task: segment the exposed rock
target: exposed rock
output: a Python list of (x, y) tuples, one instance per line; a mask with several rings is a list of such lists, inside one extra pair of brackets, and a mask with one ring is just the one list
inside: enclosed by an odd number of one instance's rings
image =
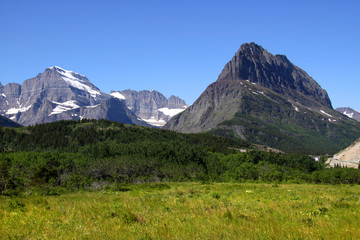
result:
[(308, 153), (333, 153), (346, 146), (360, 136), (360, 125), (332, 109), (331, 102), (326, 92), (304, 71), (294, 65), (283, 55), (273, 55), (254, 43), (242, 45), (230, 62), (226, 64), (217, 81), (211, 84), (201, 95), (192, 106), (170, 120), (163, 128), (187, 133), (196, 132), (208, 132), (218, 135), (230, 137), (238, 137), (253, 143), (264, 145), (286, 151), (292, 151)]
[(126, 107), (125, 103), (115, 99), (112, 100), (110, 96), (102, 92), (83, 75), (57, 67), (50, 67), (40, 74), (33, 78), (26, 80), (22, 85), (14, 83), (10, 83), (0, 88), (0, 104), (1, 114), (23, 125), (31, 125), (56, 121), (61, 120), (76, 120), (84, 118), (90, 118), (99, 119), (103, 118), (120, 122), (144, 125), (149, 126), (144, 122), (137, 119), (131, 111)]
[(332, 167), (338, 166), (341, 167), (355, 168), (359, 168), (360, 158), (360, 139), (356, 141), (347, 148), (334, 155), (333, 157), (328, 159), (327, 163)]
[(188, 107), (185, 102), (185, 101), (177, 97), (172, 96), (168, 99), (162, 94), (157, 91), (153, 90), (144, 90), (139, 92), (132, 90), (126, 90), (122, 91), (115, 91), (111, 92), (112, 96), (126, 101), (127, 107), (136, 115), (149, 124), (158, 127), (163, 126), (170, 118), (184, 110)]
[(336, 108), (336, 111), (340, 112), (345, 115), (357, 121), (360, 121), (360, 112), (349, 107), (339, 107), (341, 108)]

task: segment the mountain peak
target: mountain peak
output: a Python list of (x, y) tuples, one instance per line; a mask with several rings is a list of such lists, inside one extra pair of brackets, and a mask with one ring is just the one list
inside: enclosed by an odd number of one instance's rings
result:
[(330, 100), (325, 90), (320, 87), (317, 82), (310, 77), (305, 71), (297, 67), (290, 62), (285, 55), (273, 55), (259, 45), (252, 42), (243, 44), (232, 59), (226, 64), (217, 81), (230, 81), (247, 80), (253, 83), (259, 84), (264, 87), (268, 88), (275, 92), (286, 96), (296, 102), (299, 102), (305, 106), (309, 107), (307, 99), (309, 97), (313, 99), (313, 103), (319, 102), (318, 103), (332, 108)]
[(46, 69), (53, 70), (54, 70), (61, 74), (67, 75), (71, 75), (75, 76), (75, 75), (79, 76), (83, 78), (85, 78), (85, 76), (80, 74), (73, 71), (64, 69), (58, 66), (51, 66), (53, 67), (49, 67)]
[(245, 43), (241, 45), (239, 51), (257, 50), (264, 50), (261, 46), (253, 42), (249, 42), (251, 43)]
[(101, 95), (101, 94), (100, 90), (89, 81), (86, 76), (80, 74), (72, 71), (66, 70), (62, 68), (57, 66), (53, 66), (46, 69), (45, 71), (51, 71), (56, 73), (60, 75), (61, 78), (70, 86), (77, 89), (87, 92), (94, 98)]

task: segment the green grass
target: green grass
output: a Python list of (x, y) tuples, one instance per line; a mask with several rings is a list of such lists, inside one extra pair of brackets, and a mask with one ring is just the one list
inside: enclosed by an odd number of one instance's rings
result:
[(168, 184), (144, 184), (123, 186), (126, 191), (81, 192), (57, 196), (30, 196), (19, 198), (10, 198), (0, 197), (0, 239), (360, 239), (360, 229), (357, 225), (360, 221), (360, 186), (340, 185), (310, 185), (230, 183), (203, 184), (199, 183), (170, 183)]

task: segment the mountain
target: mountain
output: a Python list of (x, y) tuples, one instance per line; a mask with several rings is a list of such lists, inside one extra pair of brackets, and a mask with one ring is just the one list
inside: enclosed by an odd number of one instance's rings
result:
[(342, 113), (342, 114), (346, 115), (350, 118), (351, 118), (357, 121), (360, 121), (360, 112), (349, 107), (338, 107), (340, 108), (336, 108), (335, 110)]
[(20, 127), (21, 125), (7, 118), (0, 115), (0, 128), (3, 127)]
[(350, 168), (359, 168), (360, 160), (360, 139), (358, 139), (348, 147), (345, 149), (336, 154), (331, 158), (328, 159), (327, 163), (331, 166), (333, 167), (338, 166)]
[(186, 133), (195, 132), (207, 132), (222, 136), (240, 138), (258, 144), (265, 145), (288, 152), (321, 153), (335, 152), (348, 145), (360, 136), (360, 124), (334, 110), (328, 95), (323, 88), (303, 70), (293, 64), (283, 55), (273, 55), (260, 46), (254, 43), (248, 43), (242, 45), (233, 58), (226, 65), (216, 81), (207, 87), (194, 104), (178, 115), (174, 116), (163, 128)]
[(0, 85), (0, 104), (1, 114), (6, 117), (23, 125), (32, 125), (42, 123), (52, 122), (60, 120), (77, 120), (85, 118), (98, 119), (104, 118), (118, 122), (148, 126), (145, 122), (141, 121), (137, 116), (128, 109), (124, 101), (113, 98), (109, 95), (102, 92), (83, 75), (54, 66), (46, 69), (35, 77), (24, 81), (22, 85), (15, 83), (10, 83), (4, 86)]
[(170, 96), (168, 100), (163, 94), (162, 94), (157, 91), (153, 90), (133, 91), (135, 90), (126, 90), (122, 91), (112, 91), (110, 95), (116, 98), (126, 101), (126, 104), (129, 109), (142, 120), (153, 126), (160, 127), (164, 125), (170, 118), (179, 113), (185, 110), (188, 106), (185, 101), (175, 96)]

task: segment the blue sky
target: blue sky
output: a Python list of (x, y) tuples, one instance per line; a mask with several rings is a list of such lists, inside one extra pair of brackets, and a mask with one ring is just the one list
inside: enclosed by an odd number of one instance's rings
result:
[(303, 69), (327, 90), (334, 107), (347, 106), (360, 110), (359, 92), (360, 88), (359, 74), (360, 68), (360, 0), (325, 1), (318, 0), (230, 1), (186, 1), (134, 0), (130, 1), (112, 0), (95, 1), (91, 0), (56, 1), (0, 0), (0, 83), (5, 84), (11, 82), (21, 83), (25, 80), (35, 76), (46, 68), (54, 65), (83, 74), (104, 92), (108, 93), (112, 90), (136, 89), (156, 89), (166, 96), (175, 95), (185, 99), (188, 104), (192, 104), (209, 85), (216, 80), (222, 69), (244, 42), (255, 42), (274, 54), (284, 54), (296, 65)]

